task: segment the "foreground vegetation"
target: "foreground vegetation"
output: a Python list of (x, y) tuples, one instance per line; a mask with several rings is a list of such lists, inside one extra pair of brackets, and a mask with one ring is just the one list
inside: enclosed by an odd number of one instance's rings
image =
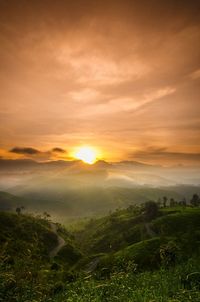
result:
[[(121, 301), (150, 302), (169, 301), (173, 302), (200, 301), (200, 207), (185, 206), (185, 204), (159, 208), (154, 202), (148, 202), (142, 207), (131, 206), (126, 209), (117, 210), (109, 215), (98, 219), (92, 219), (80, 228), (75, 228), (70, 232), (60, 225), (56, 224), (57, 234), (52, 227), (52, 222), (48, 221), (48, 215), (43, 218), (20, 213), (16, 214), (3, 212), (0, 213), (0, 301), (13, 302), (32, 302), (99, 301)], [(50, 256), (52, 251), (58, 244), (58, 235), (65, 239), (65, 245), (54, 257)]]
[[(151, 301), (160, 302), (171, 301), (175, 302), (198, 301), (200, 300), (199, 281), (199, 275), (196, 274), (194, 279), (190, 278), (193, 272), (197, 270), (200, 271), (200, 263), (199, 259), (192, 258), (185, 263), (178, 265), (169, 269), (163, 267), (156, 271), (142, 272), (138, 273), (131, 270), (113, 273), (109, 279), (97, 280), (96, 279), (84, 280), (80, 279), (76, 282), (66, 286), (64, 291), (56, 296), (54, 301), (60, 302), (63, 301), (84, 301), (82, 302), (91, 301), (121, 301), (125, 302), (131, 301), (142, 302)], [(51, 298), (46, 301), (52, 301)]]

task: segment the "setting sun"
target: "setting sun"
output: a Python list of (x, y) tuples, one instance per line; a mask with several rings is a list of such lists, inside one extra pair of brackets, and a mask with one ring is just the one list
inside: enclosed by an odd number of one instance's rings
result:
[(94, 148), (86, 146), (78, 148), (74, 154), (74, 157), (81, 160), (86, 163), (88, 164), (92, 164), (96, 162), (97, 158), (97, 152)]

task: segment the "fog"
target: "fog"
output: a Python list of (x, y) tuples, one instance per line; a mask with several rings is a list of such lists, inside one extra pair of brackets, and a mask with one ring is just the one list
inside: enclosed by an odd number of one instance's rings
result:
[[(94, 215), (101, 215), (120, 207), (124, 207), (134, 204), (139, 204), (150, 199), (157, 200), (165, 196), (179, 200), (185, 197), (189, 201), (193, 193), (199, 192), (200, 176), (199, 168), (178, 166), (176, 167), (167, 167), (147, 165), (142, 163), (125, 161), (116, 163), (108, 163), (103, 161), (99, 161), (92, 165), (85, 164), (80, 161), (55, 161), (40, 163), (30, 160), (0, 160), (0, 190), (10, 193), (16, 196), (21, 197), (20, 201), (28, 212), (40, 213), (47, 211), (55, 218), (60, 221), (68, 217), (82, 217)], [(19, 199), (10, 205), (11, 208), (19, 204)]]

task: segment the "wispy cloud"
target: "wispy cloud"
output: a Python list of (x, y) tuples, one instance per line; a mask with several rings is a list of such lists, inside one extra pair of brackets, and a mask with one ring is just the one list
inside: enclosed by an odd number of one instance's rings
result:
[(164, 147), (148, 147), (142, 150), (138, 150), (130, 154), (129, 153), (130, 158), (133, 158), (148, 162), (149, 161), (168, 163), (172, 163), (177, 162), (175, 163), (179, 164), (183, 162), (191, 162), (189, 163), (199, 162), (200, 164), (200, 152), (182, 152), (170, 151), (168, 148)]

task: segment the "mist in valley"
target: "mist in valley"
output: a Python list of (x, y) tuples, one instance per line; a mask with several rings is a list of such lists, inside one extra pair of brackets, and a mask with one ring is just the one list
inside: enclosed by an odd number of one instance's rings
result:
[(178, 201), (184, 198), (189, 202), (194, 193), (200, 193), (199, 185), (200, 183), (200, 173), (198, 168), (179, 166), (168, 167), (149, 165), (138, 162), (126, 161), (111, 163), (103, 161), (98, 161), (92, 165), (86, 164), (79, 160), (71, 161), (60, 161), (38, 162), (22, 159), (24, 160), (1, 160), (0, 165), (0, 190), (14, 195), (13, 199), (5, 202), (5, 196), (1, 198), (1, 208), (7, 206), (8, 210), (13, 210), (17, 206), (23, 205), (26, 212), (41, 214), (46, 210), (54, 220), (62, 222), (68, 220), (107, 214), (117, 208), (124, 208), (134, 204), (140, 204), (150, 200), (162, 200), (163, 196), (167, 196), (168, 199), (173, 198)]

